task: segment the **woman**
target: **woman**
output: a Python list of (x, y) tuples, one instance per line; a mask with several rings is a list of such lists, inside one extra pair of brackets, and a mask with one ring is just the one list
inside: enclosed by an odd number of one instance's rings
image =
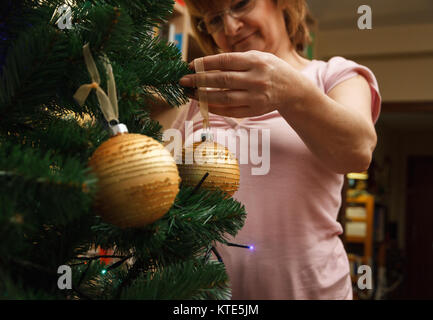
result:
[[(229, 139), (239, 139), (237, 128), (249, 133), (253, 129), (270, 130), (270, 170), (265, 175), (252, 175), (250, 163), (240, 165), (241, 177), (239, 189), (233, 197), (246, 206), (247, 217), (245, 225), (231, 242), (255, 245), (255, 252), (234, 247), (219, 246), (218, 250), (226, 266), (231, 283), (233, 299), (352, 299), (352, 292), (348, 258), (339, 236), (343, 229), (336, 220), (341, 202), (341, 190), (345, 173), (363, 171), (368, 169), (377, 140), (374, 124), (380, 112), (380, 96), (376, 79), (369, 69), (339, 56), (326, 61), (304, 59), (299, 53), (309, 40), (306, 18), (307, 7), (304, 0), (227, 0), (223, 1), (201, 0), (186, 0), (186, 4), (191, 15), (191, 22), (203, 49), (209, 54), (203, 60), (205, 72), (186, 76), (179, 81), (185, 87), (205, 87), (223, 89), (207, 91), (211, 129), (225, 129), (229, 134)], [(172, 127), (182, 130), (185, 141), (192, 138), (185, 135), (184, 121), (194, 121), (194, 134), (202, 130), (202, 119), (196, 100), (178, 116)], [(261, 148), (251, 138), (249, 148)], [(230, 150), (239, 157), (238, 150)]]

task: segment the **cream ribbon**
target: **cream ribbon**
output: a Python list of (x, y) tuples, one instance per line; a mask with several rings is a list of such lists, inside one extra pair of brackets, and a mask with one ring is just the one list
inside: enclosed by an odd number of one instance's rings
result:
[(92, 82), (93, 83), (81, 85), (73, 96), (80, 106), (82, 106), (93, 88), (96, 90), (96, 94), (99, 102), (100, 108), (104, 116), (108, 123), (113, 120), (118, 121), (118, 109), (116, 89), (112, 67), (107, 57), (105, 55), (103, 63), (105, 67), (107, 75), (107, 87), (108, 95), (104, 92), (100, 86), (100, 77), (94, 60), (90, 51), (89, 44), (83, 45), (83, 53), (86, 66), (91, 78)]
[[(209, 122), (208, 106), (207, 95), (207, 91), (206, 93), (207, 88), (203, 87), (199, 87), (198, 89), (199, 105), (200, 111), (203, 118), (203, 130), (209, 130), (210, 127)], [(201, 58), (194, 59), (194, 65), (196, 73), (202, 73), (206, 70), (204, 70), (204, 64), (202, 56)]]

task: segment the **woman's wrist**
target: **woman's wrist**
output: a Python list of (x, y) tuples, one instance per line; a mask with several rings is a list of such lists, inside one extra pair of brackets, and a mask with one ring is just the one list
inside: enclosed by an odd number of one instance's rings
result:
[[(283, 99), (281, 104), (277, 108), (277, 109), (281, 115), (285, 114), (286, 115), (298, 113), (303, 112), (308, 109), (307, 106), (318, 99), (321, 92), (306, 78), (300, 73), (297, 81), (293, 81), (289, 84), (292, 88), (286, 92), (286, 99)], [(293, 84), (293, 83), (297, 83), (296, 84), (293, 88)], [(288, 91), (291, 94), (287, 94)]]

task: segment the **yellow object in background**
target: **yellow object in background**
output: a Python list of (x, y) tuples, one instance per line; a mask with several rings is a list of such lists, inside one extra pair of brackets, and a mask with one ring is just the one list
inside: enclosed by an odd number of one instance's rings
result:
[(365, 180), (369, 179), (368, 178), (368, 174), (367, 172), (363, 172), (361, 173), (348, 173), (347, 176), (348, 179)]

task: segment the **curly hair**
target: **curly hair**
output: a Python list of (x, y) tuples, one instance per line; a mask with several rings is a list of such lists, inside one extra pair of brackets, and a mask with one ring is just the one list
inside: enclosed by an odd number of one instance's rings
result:
[[(302, 53), (305, 47), (311, 43), (311, 39), (309, 29), (309, 25), (315, 25), (315, 20), (311, 15), (307, 5), (306, 0), (273, 0), (283, 12), (286, 26), (286, 30), (289, 36), (290, 41), (298, 53)], [(197, 24), (203, 16), (203, 13), (215, 9), (217, 1), (209, 0), (185, 0), (186, 5), (190, 14), (191, 26), (200, 46), (204, 53), (209, 55), (219, 53), (220, 51), (213, 39), (211, 35), (200, 32), (197, 28)]]

